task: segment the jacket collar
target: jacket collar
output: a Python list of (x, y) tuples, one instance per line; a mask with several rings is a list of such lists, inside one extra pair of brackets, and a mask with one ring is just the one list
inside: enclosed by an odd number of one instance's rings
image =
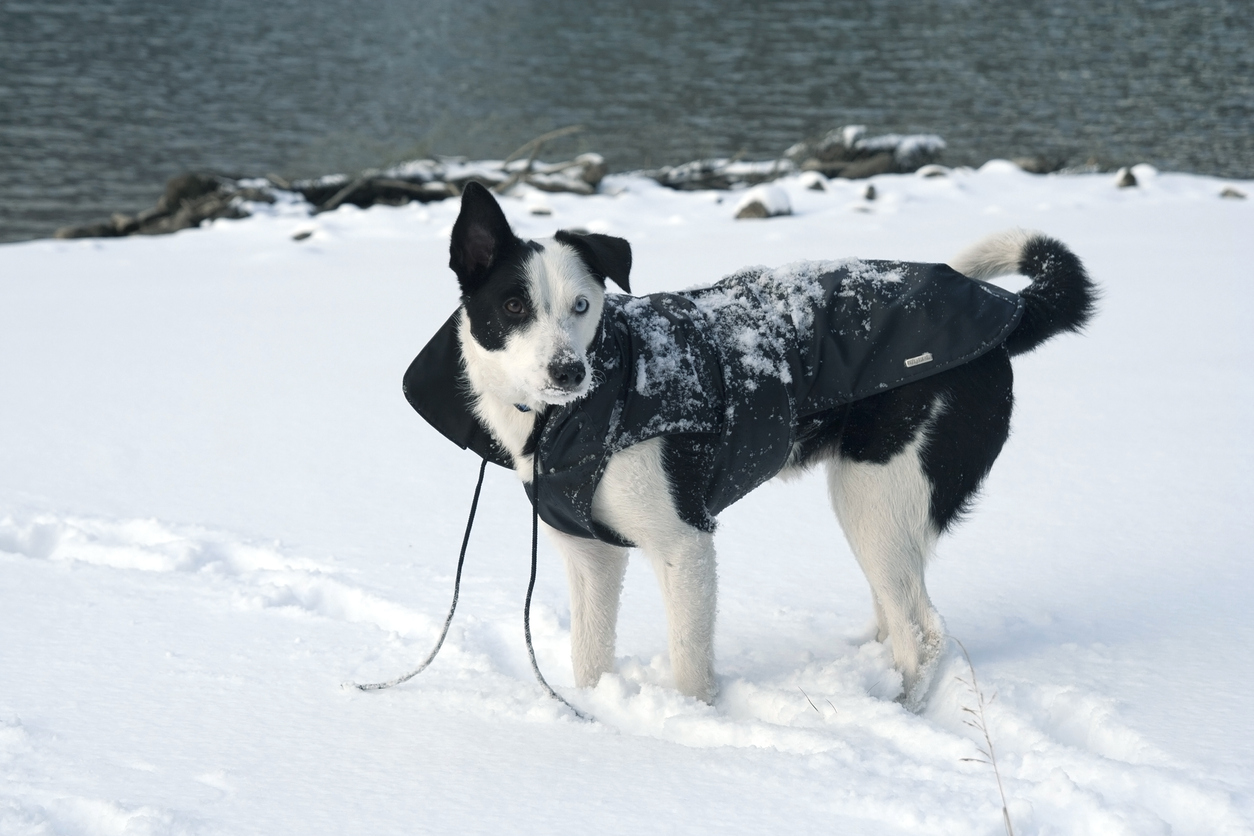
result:
[(403, 388), (406, 399), (415, 410), (440, 433), (463, 449), (469, 449), (481, 457), (503, 467), (512, 468), (511, 457), (480, 423), (473, 410), (473, 395), (464, 374), (462, 353), (458, 334), (461, 312), (460, 307), (435, 334), (411, 364), (404, 376)]

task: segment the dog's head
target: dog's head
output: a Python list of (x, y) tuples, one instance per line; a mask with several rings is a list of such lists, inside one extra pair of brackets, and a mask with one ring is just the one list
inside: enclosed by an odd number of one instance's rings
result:
[(497, 202), (487, 189), (472, 181), (463, 192), (460, 213), (451, 233), (450, 264), (459, 281), (466, 324), (475, 349), (462, 345), (468, 361), (491, 366), (489, 377), (532, 403), (565, 404), (587, 393), (592, 378), (586, 355), (600, 324), (607, 277), (628, 293), (632, 250), (625, 240), (605, 235), (559, 230), (553, 239), (523, 241), (514, 234)]

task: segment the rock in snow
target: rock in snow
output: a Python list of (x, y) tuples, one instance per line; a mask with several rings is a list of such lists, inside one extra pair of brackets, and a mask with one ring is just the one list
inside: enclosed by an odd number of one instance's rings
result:
[(1128, 188), (1138, 186), (1138, 181), (1131, 169), (1127, 167), (1122, 167), (1116, 174), (1114, 184), (1119, 188)]
[(777, 186), (769, 185), (760, 185), (747, 190), (735, 206), (734, 215), (736, 219), (758, 219), (788, 215), (792, 213), (791, 203), (786, 192)]

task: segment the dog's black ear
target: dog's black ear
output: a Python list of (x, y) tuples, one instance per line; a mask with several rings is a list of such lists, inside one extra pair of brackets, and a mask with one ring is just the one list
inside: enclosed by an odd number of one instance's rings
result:
[(472, 181), (466, 185), (462, 195), (460, 213), (454, 225), (451, 237), (449, 266), (455, 272), (464, 295), (472, 294), (485, 280), (490, 269), (508, 249), (519, 243), (496, 200), (488, 190), (477, 182)]
[(606, 277), (614, 282), (624, 291), (630, 294), (629, 278), (632, 262), (631, 246), (626, 240), (608, 235), (561, 230), (555, 234), (556, 240), (574, 248), (592, 274), (603, 281)]

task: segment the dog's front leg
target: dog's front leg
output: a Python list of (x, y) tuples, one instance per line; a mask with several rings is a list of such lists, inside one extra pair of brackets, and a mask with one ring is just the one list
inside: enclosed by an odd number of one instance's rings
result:
[(715, 554), (712, 535), (690, 527), (686, 533), (644, 547), (653, 564), (664, 599), (668, 620), (670, 657), (677, 688), (683, 693), (711, 703), (716, 692), (713, 644), (716, 613), (716, 594), (717, 584)]
[(616, 637), (616, 624), (627, 559), (627, 550), (597, 541), (573, 536), (558, 531), (546, 525), (545, 529), (565, 561), (571, 602), (571, 652), (575, 681), (578, 687), (594, 687), (603, 673), (613, 670)]
[(593, 515), (642, 549), (652, 562), (659, 581), (667, 613), (671, 663), (677, 688), (683, 693), (710, 703), (715, 694), (713, 641), (716, 611), (716, 565), (712, 535), (688, 524), (679, 515), (664, 462), (664, 450), (661, 439), (655, 438), (627, 448), (611, 457), (593, 500)]

